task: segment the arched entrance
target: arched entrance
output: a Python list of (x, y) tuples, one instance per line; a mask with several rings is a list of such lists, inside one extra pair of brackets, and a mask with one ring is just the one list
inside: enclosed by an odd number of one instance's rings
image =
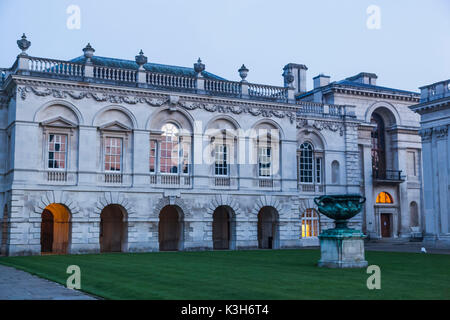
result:
[(272, 207), (262, 207), (258, 214), (258, 247), (261, 249), (273, 249), (279, 247), (278, 222), (278, 213), (276, 209)]
[(124, 251), (126, 242), (127, 230), (126, 215), (126, 211), (122, 206), (115, 204), (110, 204), (103, 209), (101, 213), (100, 232), (100, 252), (119, 252)]
[(181, 209), (177, 206), (172, 205), (168, 205), (163, 208), (160, 212), (159, 217), (158, 233), (159, 239), (159, 251), (177, 251), (183, 249), (183, 213)]
[(227, 206), (220, 206), (216, 208), (213, 214), (213, 222), (212, 226), (213, 232), (213, 249), (218, 250), (235, 249), (235, 219), (233, 210)]
[(69, 250), (71, 217), (69, 210), (64, 205), (58, 204), (49, 204), (44, 210), (41, 217), (41, 253), (67, 254)]

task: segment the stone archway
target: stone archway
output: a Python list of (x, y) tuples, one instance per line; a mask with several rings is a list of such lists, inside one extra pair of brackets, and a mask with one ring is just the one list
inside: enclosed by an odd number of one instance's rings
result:
[(64, 205), (53, 203), (45, 207), (41, 216), (41, 237), (40, 241), (41, 247), (41, 253), (66, 254), (68, 253), (69, 249), (71, 226), (71, 215), (68, 209)]
[(279, 241), (278, 218), (279, 214), (275, 208), (271, 207), (265, 206), (258, 211), (258, 248), (263, 249), (274, 249), (279, 247)]
[(127, 225), (126, 221), (127, 215), (126, 210), (121, 206), (117, 204), (110, 204), (104, 208), (101, 212), (100, 217), (100, 252), (119, 252), (126, 251), (127, 229)]
[(159, 217), (158, 231), (159, 247), (159, 251), (178, 251), (183, 249), (184, 233), (183, 212), (180, 207), (173, 205), (167, 205), (160, 210)]
[(212, 225), (213, 237), (213, 249), (216, 250), (228, 250), (226, 249), (235, 250), (235, 215), (233, 211), (230, 207), (222, 205), (216, 208), (213, 214), (213, 221)]

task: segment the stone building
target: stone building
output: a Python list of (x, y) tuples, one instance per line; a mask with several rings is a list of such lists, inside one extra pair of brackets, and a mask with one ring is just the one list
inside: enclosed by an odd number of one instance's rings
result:
[[(362, 230), (371, 238), (408, 238), (412, 235), (420, 238), (423, 225), (420, 214), (422, 182), (421, 157), (421, 140), (418, 132), (420, 128), (420, 118), (407, 107), (419, 101), (419, 94), (412, 92), (379, 86), (376, 85), (377, 74), (363, 72), (346, 79), (330, 83), (330, 77), (322, 74), (314, 78), (314, 90), (296, 96), (301, 101), (313, 101), (317, 103), (355, 105), (356, 118), (359, 122), (357, 130), (357, 145), (353, 155), (358, 159), (361, 170), (359, 180), (361, 184), (360, 192), (367, 198), (363, 219)], [(347, 155), (350, 150), (346, 149)]]
[[(207, 71), (200, 59), (190, 68), (164, 65), (148, 62), (142, 51), (131, 61), (96, 56), (88, 43), (80, 57), (67, 61), (29, 56), (27, 51), (31, 44), (24, 35), (18, 42), (21, 52), (12, 67), (0, 69), (0, 204), (2, 209), (1, 252), (7, 255), (23, 255), (47, 253), (85, 253), (89, 252), (274, 248), (289, 248), (318, 244), (317, 237), (321, 229), (331, 227), (333, 222), (316, 211), (313, 198), (322, 194), (362, 193), (368, 197), (367, 210), (351, 220), (350, 225), (367, 231), (371, 237), (410, 237), (409, 226), (420, 226), (420, 139), (417, 133), (420, 119), (406, 107), (418, 101), (418, 94), (375, 86), (373, 75), (368, 85), (363, 74), (342, 82), (326, 84), (326, 77), (320, 76), (315, 90), (306, 93), (306, 65), (288, 63), (283, 70), (284, 86), (271, 86), (245, 81), (249, 71), (244, 65), (238, 70), (241, 81), (229, 81)], [(410, 219), (409, 207), (416, 200), (417, 215)], [(388, 234), (379, 225), (387, 220), (392, 226)]]
[(419, 104), (409, 107), (421, 116), (421, 127), (420, 134), (422, 138), (423, 152), (423, 173), (424, 177), (423, 204), (424, 228), (424, 243), (450, 247), (450, 241), (450, 141), (448, 137), (448, 131), (450, 124), (450, 80), (446, 80), (429, 85), (421, 87), (421, 95)]

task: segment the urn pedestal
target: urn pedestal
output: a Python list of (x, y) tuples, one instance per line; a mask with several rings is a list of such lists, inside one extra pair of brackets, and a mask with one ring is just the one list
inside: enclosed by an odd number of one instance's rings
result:
[(318, 267), (339, 268), (360, 268), (367, 267), (368, 263), (365, 259), (364, 246), (364, 239), (366, 236), (360, 231), (353, 229), (327, 229), (319, 235), (321, 251), (321, 258), (318, 263)]
[(353, 229), (347, 227), (347, 221), (361, 211), (365, 198), (360, 195), (354, 194), (347, 194), (345, 195), (326, 195), (314, 199), (319, 211), (326, 216), (335, 220), (335, 228), (325, 230), (319, 235), (321, 251), (321, 258), (318, 263), (318, 267), (339, 268), (360, 268), (367, 267), (368, 263), (365, 259), (364, 246), (364, 239), (366, 236), (361, 231)]

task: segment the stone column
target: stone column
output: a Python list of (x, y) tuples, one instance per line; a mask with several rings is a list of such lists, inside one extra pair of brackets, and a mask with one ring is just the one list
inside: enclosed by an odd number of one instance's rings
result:
[(362, 162), (364, 167), (362, 168), (364, 176), (364, 188), (365, 192), (366, 202), (364, 206), (366, 221), (366, 228), (369, 238), (378, 238), (376, 230), (375, 218), (374, 205), (373, 189), (372, 166), (372, 162), (371, 145), (363, 145), (363, 160)]
[(432, 140), (431, 142), (432, 133), (431, 129), (427, 129), (419, 131), (422, 137), (422, 155), (423, 177), (423, 185), (427, 187), (423, 191), (423, 204), (424, 212), (423, 210), (424, 217), (425, 227), (424, 225), (425, 238), (433, 237), (432, 235), (436, 234), (437, 230), (436, 229), (435, 212), (433, 196), (435, 192), (435, 186), (433, 182), (434, 178), (433, 161)]
[(438, 195), (439, 210), (435, 210), (439, 217), (440, 222), (439, 227), (438, 234), (449, 234), (449, 188), (448, 190), (449, 182), (448, 161), (449, 157), (448, 142), (447, 140), (448, 136), (448, 126), (441, 126), (433, 129), (436, 136), (436, 153), (437, 167), (439, 171), (437, 177)]

